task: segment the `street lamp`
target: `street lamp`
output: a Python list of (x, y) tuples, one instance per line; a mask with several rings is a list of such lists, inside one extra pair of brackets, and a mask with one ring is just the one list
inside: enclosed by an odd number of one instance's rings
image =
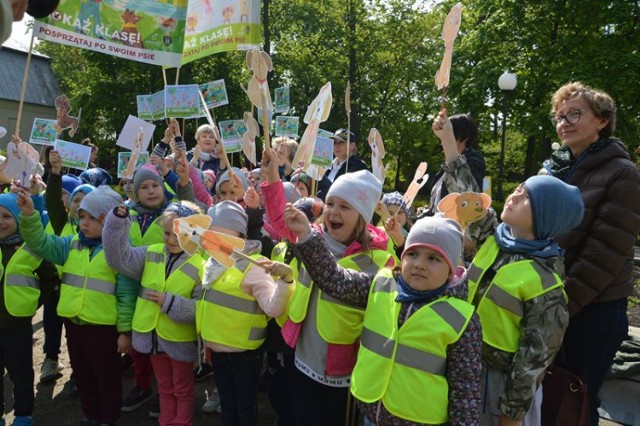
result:
[(496, 193), (496, 199), (500, 201), (504, 201), (503, 190), (504, 168), (505, 145), (506, 139), (506, 125), (508, 105), (508, 97), (515, 88), (517, 84), (517, 79), (514, 73), (505, 72), (498, 78), (498, 85), (503, 95), (502, 126), (502, 136), (500, 156), (499, 166), (498, 185)]

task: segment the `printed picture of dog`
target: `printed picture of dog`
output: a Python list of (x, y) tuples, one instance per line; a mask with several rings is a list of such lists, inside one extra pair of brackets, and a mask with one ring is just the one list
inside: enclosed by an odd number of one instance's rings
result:
[(138, 30), (137, 25), (141, 18), (141, 16), (137, 15), (134, 11), (126, 8), (121, 17), (124, 23), (121, 31), (122, 35), (121, 39), (124, 44), (132, 47), (143, 48), (143, 44), (141, 35)]
[(79, 124), (80, 114), (76, 117), (69, 116), (69, 113), (72, 109), (69, 101), (66, 95), (63, 94), (57, 97), (55, 101), (55, 106), (57, 113), (57, 122), (56, 129), (59, 135), (64, 129), (71, 128), (69, 131), (69, 136), (73, 136), (77, 129)]

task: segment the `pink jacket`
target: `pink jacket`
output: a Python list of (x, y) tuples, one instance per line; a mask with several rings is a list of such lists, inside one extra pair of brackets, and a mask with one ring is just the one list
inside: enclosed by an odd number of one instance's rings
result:
[(297, 238), (295, 234), (286, 227), (284, 220), (284, 210), (286, 203), (286, 198), (283, 183), (279, 181), (270, 184), (264, 181), (261, 185), (265, 210), (268, 221), (273, 230), (279, 234), (279, 239), (285, 238), (291, 242), (295, 243)]

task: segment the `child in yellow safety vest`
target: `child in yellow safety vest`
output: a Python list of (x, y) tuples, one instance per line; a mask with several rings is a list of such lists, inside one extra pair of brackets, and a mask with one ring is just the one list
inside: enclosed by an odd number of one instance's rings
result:
[[(348, 395), (351, 374), (355, 365), (364, 311), (344, 304), (329, 296), (316, 286), (299, 260), (295, 259), (291, 262), (297, 284), (288, 307), (288, 317), (282, 326), (282, 335), (288, 345), (295, 348), (294, 364), (291, 382), (293, 399), (292, 404), (297, 423), (305, 424), (333, 424), (344, 423), (347, 413), (351, 411)], [(316, 226), (317, 231), (329, 245), (332, 255), (342, 266), (374, 274), (383, 267), (395, 265), (393, 254), (388, 252), (388, 237), (385, 232), (370, 224), (376, 204), (382, 194), (382, 185), (373, 174), (365, 170), (339, 175), (327, 193), (323, 215)], [(277, 155), (274, 150), (266, 150), (263, 155), (263, 167), (267, 167), (267, 181), (261, 184), (268, 220), (277, 231), (292, 242), (296, 241), (296, 235), (284, 230), (283, 210), (286, 203), (284, 187), (277, 172)], [(327, 401), (331, 409), (322, 404), (317, 404), (318, 400)]]
[(64, 318), (69, 353), (83, 412), (86, 418), (83, 424), (114, 424), (119, 416), (122, 393), (120, 353), (128, 352), (131, 344), (131, 324), (138, 288), (135, 282), (118, 273), (107, 265), (102, 245), (102, 234), (103, 222), (108, 212), (122, 203), (122, 198), (105, 184), (88, 193), (80, 204), (78, 233), (65, 237), (47, 234), (40, 222), (40, 215), (34, 210), (32, 201), (24, 189), (19, 193), (20, 221), (20, 232), (29, 248), (44, 259), (63, 266), (58, 315)]
[(365, 311), (357, 362), (351, 377), (351, 390), (366, 418), (365, 424), (393, 425), (402, 424), (458, 425), (478, 423), (480, 402), (480, 380), (482, 333), (479, 320), (471, 304), (467, 303), (466, 270), (460, 266), (463, 242), (462, 230), (456, 222), (445, 218), (431, 217), (418, 220), (411, 229), (406, 239), (400, 268), (384, 268), (378, 272), (360, 272), (339, 266), (324, 239), (310, 227), (304, 214), (291, 206), (287, 206), (285, 217), (287, 225), (299, 237), (295, 248), (311, 278), (327, 294), (349, 305)]
[(160, 401), (159, 425), (191, 425), (195, 398), (194, 387), (193, 364), (198, 358), (195, 318), (195, 299), (202, 294), (201, 281), (205, 258), (198, 252), (191, 256), (182, 250), (172, 229), (174, 219), (203, 213), (193, 202), (170, 203), (159, 219), (163, 229), (163, 242), (135, 247), (128, 242), (129, 231), (132, 221), (125, 206), (120, 206), (108, 215), (105, 224), (103, 238), (107, 263), (120, 273), (142, 283), (133, 319), (133, 347), (138, 353), (149, 355), (158, 386)]
[[(13, 426), (30, 426), (34, 402), (33, 343), (32, 318), (42, 300), (52, 293), (57, 282), (57, 272), (50, 262), (44, 262), (23, 244), (18, 225), (18, 218), (20, 211), (17, 204), (17, 195), (13, 193), (0, 194), (0, 276), (2, 287), (0, 294), (0, 369), (6, 369), (13, 384), (13, 407), (15, 415)], [(5, 392), (0, 392), (0, 425), (4, 426), (6, 420), (1, 416), (5, 413), (4, 400)]]
[(475, 305), (483, 327), (483, 402), (480, 425), (517, 425), (532, 426), (541, 424), (542, 382), (545, 372), (560, 349), (564, 334), (569, 322), (569, 315), (561, 277), (556, 266), (561, 263), (562, 249), (552, 240), (556, 234), (568, 231), (581, 223), (585, 211), (579, 189), (551, 176), (533, 176), (520, 185), (507, 199), (501, 217), (503, 222), (479, 249), (469, 268), (469, 301)]
[[(196, 302), (196, 323), (198, 331), (208, 348), (212, 350), (211, 361), (222, 409), (222, 424), (257, 425), (257, 388), (263, 357), (263, 345), (267, 332), (268, 317), (277, 317), (283, 314), (291, 293), (293, 280), (291, 270), (287, 265), (272, 262), (260, 255), (261, 243), (255, 240), (246, 240), (242, 252), (256, 261), (262, 262), (273, 275), (281, 278), (276, 281), (263, 269), (237, 254), (231, 254), (236, 263), (228, 269), (211, 257), (207, 262), (203, 278), (204, 296)], [(233, 201), (225, 200), (210, 207), (208, 214), (212, 217), (210, 230), (235, 237), (246, 238), (248, 217), (243, 208)]]

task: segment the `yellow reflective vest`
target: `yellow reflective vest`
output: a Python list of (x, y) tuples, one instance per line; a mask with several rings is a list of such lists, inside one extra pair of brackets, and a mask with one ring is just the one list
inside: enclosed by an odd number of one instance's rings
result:
[(145, 298), (145, 293), (150, 290), (164, 293), (169, 292), (174, 295), (186, 298), (191, 298), (193, 288), (201, 282), (202, 272), (205, 261), (200, 255), (194, 255), (172, 271), (169, 277), (165, 278), (165, 269), (166, 257), (163, 243), (150, 245), (147, 250), (145, 265), (141, 281), (140, 293), (137, 299), (132, 325), (133, 330), (143, 333), (149, 332), (155, 329), (157, 334), (164, 339), (171, 342), (188, 342), (197, 340), (197, 336), (195, 324), (186, 324), (173, 321), (166, 314), (161, 312), (161, 306)]
[(103, 249), (90, 259), (90, 249), (81, 245), (77, 234), (72, 238), (68, 257), (63, 267), (63, 273), (61, 279), (60, 298), (57, 309), (58, 316), (69, 318), (77, 317), (83, 321), (93, 324), (106, 325), (115, 325), (117, 321), (116, 288), (116, 271), (108, 266)]
[[(259, 306), (255, 298), (245, 293), (240, 286), (251, 265), (246, 259), (236, 260), (234, 267), (230, 268), (225, 272), (212, 284), (211, 289), (205, 291), (202, 299), (196, 302), (196, 322), (197, 330), (204, 340), (240, 349), (251, 350), (259, 348), (265, 340), (268, 317)], [(252, 254), (251, 258), (258, 260), (265, 258), (258, 254)]]
[[(68, 219), (62, 230), (60, 234), (61, 237), (70, 236), (76, 233), (75, 227), (70, 223)], [(55, 233), (52, 226), (50, 220), (45, 228), (45, 232), (50, 235), (54, 235)], [(62, 265), (54, 265), (58, 272), (58, 276), (62, 276)]]
[(384, 268), (378, 274), (371, 285), (356, 365), (351, 377), (351, 392), (356, 398), (367, 403), (381, 401), (390, 413), (400, 418), (419, 423), (440, 424), (448, 422), (448, 384), (446, 373), (448, 346), (457, 342), (466, 328), (474, 312), (473, 306), (463, 300), (448, 296), (441, 297), (417, 310), (398, 329), (398, 318), (402, 304), (395, 301), (398, 293), (398, 285), (389, 268)]
[(129, 232), (130, 242), (132, 246), (137, 247), (145, 245), (148, 246), (158, 243), (163, 243), (164, 230), (161, 224), (162, 220), (162, 215), (156, 218), (149, 226), (143, 236), (142, 234), (140, 225), (135, 217), (139, 214), (134, 210), (130, 210), (130, 213), (133, 218)]
[[(15, 317), (32, 317), (35, 313), (37, 309), (40, 296), (40, 285), (39, 280), (35, 274), (35, 270), (41, 265), (42, 258), (38, 256), (24, 243), (13, 255), (9, 261), (4, 272), (4, 296), (5, 306), (9, 314)], [(2, 258), (0, 252), (0, 275), (2, 272)]]
[[(364, 309), (347, 305), (343, 302), (330, 296), (319, 289), (316, 321), (319, 334), (326, 342), (333, 344), (351, 344), (357, 341), (361, 334), (364, 315)], [(296, 286), (288, 307), (288, 317), (295, 323), (301, 323), (306, 317), (312, 291), (313, 283), (303, 264), (299, 265), (298, 260), (294, 259), (291, 263)], [(344, 257), (336, 262), (344, 268), (367, 272), (374, 274), (386, 265), (389, 259), (393, 257), (390, 253), (384, 250), (376, 249), (367, 252), (359, 253)]]
[(520, 323), (524, 313), (524, 303), (547, 292), (557, 288), (563, 288), (562, 280), (554, 271), (539, 262), (532, 259), (526, 259), (501, 266), (478, 301), (474, 301), (479, 286), (486, 271), (493, 265), (500, 251), (493, 235), (482, 246), (475, 257), (467, 272), (469, 283), (469, 292), (468, 301), (477, 304), (477, 310), (483, 329), (483, 341), (493, 347), (509, 353), (515, 353), (518, 349), (518, 345), (521, 334)]

